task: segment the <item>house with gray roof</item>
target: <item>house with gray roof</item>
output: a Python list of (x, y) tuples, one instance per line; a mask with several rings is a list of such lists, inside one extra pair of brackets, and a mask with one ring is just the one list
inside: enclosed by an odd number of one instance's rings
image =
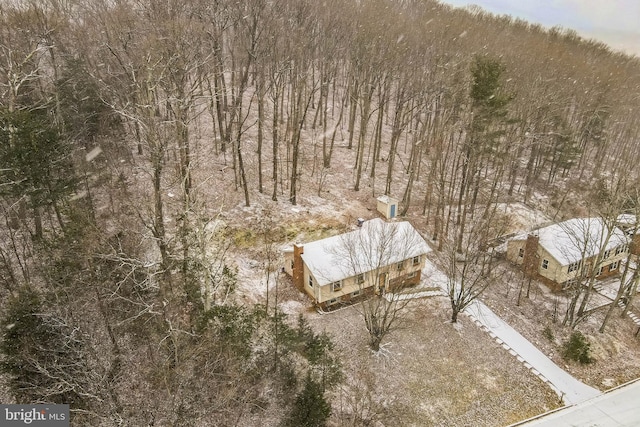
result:
[(335, 236), (303, 244), (297, 244), (285, 251), (285, 271), (292, 276), (295, 286), (310, 296), (322, 309), (375, 293), (384, 293), (417, 284), (421, 281), (421, 271), (425, 265), (426, 255), (431, 250), (423, 238), (408, 221), (386, 222), (377, 218), (365, 222), (356, 230)]
[(507, 244), (507, 259), (514, 263), (522, 266), (530, 274), (535, 275), (554, 289), (561, 289), (593, 271), (598, 279), (617, 274), (622, 262), (629, 254), (629, 237), (614, 224), (608, 224), (601, 218), (575, 218), (563, 222), (540, 228), (513, 238)]

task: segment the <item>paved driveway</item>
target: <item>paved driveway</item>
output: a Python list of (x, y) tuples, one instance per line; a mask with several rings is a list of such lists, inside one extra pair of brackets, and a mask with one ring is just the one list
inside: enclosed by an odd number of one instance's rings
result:
[(563, 400), (565, 404), (572, 405), (600, 395), (600, 391), (579, 381), (558, 366), (530, 342), (505, 322), (480, 301), (476, 300), (466, 308), (464, 312), (485, 328), (495, 340), (520, 360), (544, 381), (547, 381)]
[[(467, 315), (490, 334), (495, 340), (533, 372), (550, 385), (566, 405), (572, 405), (600, 395), (600, 391), (579, 381), (558, 366), (524, 337), (505, 322), (481, 301), (475, 299), (463, 312)], [(445, 295), (447, 295), (447, 277), (431, 263), (427, 262), (422, 277), (428, 277), (431, 285), (437, 284)]]

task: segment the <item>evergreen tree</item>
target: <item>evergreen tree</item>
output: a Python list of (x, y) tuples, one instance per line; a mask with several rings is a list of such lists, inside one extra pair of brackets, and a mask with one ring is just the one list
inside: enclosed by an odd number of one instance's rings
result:
[(48, 402), (69, 404), (76, 408), (85, 406), (82, 396), (83, 382), (88, 370), (81, 355), (82, 345), (78, 328), (72, 328), (63, 319), (43, 312), (43, 305), (39, 295), (31, 289), (24, 288), (7, 304), (8, 310), (2, 324), (3, 335), (0, 350), (2, 357), (0, 364), (0, 371), (9, 376), (9, 389), (18, 403)]
[(291, 413), (283, 425), (286, 427), (318, 427), (325, 426), (331, 412), (330, 404), (326, 400), (320, 383), (319, 383), (312, 378), (310, 373), (308, 373), (302, 390), (297, 396)]
[(0, 181), (4, 183), (0, 188), (0, 195), (15, 201), (26, 196), (34, 213), (35, 237), (42, 238), (41, 208), (53, 208), (60, 226), (63, 227), (60, 205), (62, 200), (75, 191), (77, 180), (75, 176), (71, 155), (72, 148), (69, 142), (63, 138), (56, 127), (43, 110), (23, 110), (11, 112), (0, 112)]

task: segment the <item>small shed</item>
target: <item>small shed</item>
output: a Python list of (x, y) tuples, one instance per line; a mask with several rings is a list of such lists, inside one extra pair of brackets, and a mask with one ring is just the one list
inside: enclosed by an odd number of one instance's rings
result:
[(398, 200), (386, 195), (384, 195), (377, 198), (377, 211), (386, 217), (384, 218), (390, 219), (395, 218), (397, 214)]

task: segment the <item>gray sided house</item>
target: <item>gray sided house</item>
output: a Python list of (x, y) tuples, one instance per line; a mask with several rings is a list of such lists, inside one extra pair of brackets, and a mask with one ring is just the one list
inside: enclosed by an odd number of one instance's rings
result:
[(409, 222), (386, 222), (379, 218), (366, 221), (357, 230), (313, 242), (297, 245), (285, 252), (285, 271), (292, 276), (295, 286), (300, 290), (307, 293), (321, 308), (325, 309), (337, 304), (348, 302), (355, 298), (376, 293), (383, 293), (418, 284), (421, 279), (421, 272), (425, 264), (425, 255), (432, 250)]
[(629, 255), (629, 237), (617, 227), (607, 228), (602, 218), (576, 218), (535, 230), (516, 237), (507, 243), (507, 259), (523, 268), (528, 275), (537, 277), (555, 290), (560, 290), (569, 285), (586, 272), (593, 268), (598, 259), (598, 255), (601, 254), (599, 265), (595, 266), (596, 278), (602, 278), (617, 274), (624, 259)]

